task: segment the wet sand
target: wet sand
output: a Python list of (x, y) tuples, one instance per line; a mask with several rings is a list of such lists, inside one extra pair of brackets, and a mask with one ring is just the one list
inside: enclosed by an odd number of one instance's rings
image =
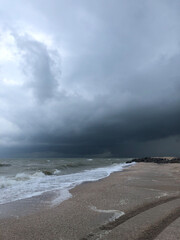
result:
[(119, 239), (124, 240), (153, 240), (172, 240), (179, 239), (180, 233), (180, 164), (166, 164), (144, 163), (139, 163), (121, 172), (113, 173), (107, 178), (91, 183), (85, 183), (71, 190), (72, 198), (65, 201), (58, 206), (50, 209), (46, 209), (17, 217), (0, 220), (0, 240), (71, 240), (82, 239), (87, 240), (102, 239), (115, 240)]

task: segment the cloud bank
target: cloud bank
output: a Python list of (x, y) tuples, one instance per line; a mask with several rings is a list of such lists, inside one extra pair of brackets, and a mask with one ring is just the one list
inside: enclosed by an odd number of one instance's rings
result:
[(46, 5), (41, 0), (28, 3), (24, 0), (16, 1), (14, 5), (8, 1), (0, 0), (1, 4), (0, 15), (0, 145), (0, 156), (12, 155), (33, 156), (84, 156), (88, 155), (107, 156), (176, 155), (180, 155), (179, 146), (180, 126), (179, 122), (180, 116), (180, 70), (179, 66), (180, 58), (180, 19), (179, 15), (180, 7), (179, 1), (127, 1), (123, 0), (110, 2), (106, 1), (46, 1)]

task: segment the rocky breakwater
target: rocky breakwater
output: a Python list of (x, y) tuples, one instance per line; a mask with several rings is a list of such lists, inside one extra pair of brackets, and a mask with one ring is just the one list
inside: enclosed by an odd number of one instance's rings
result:
[(180, 158), (176, 157), (143, 157), (145, 158), (141, 158), (133, 159), (131, 160), (126, 162), (126, 163), (139, 162), (154, 163), (160, 164), (173, 163), (180, 163)]

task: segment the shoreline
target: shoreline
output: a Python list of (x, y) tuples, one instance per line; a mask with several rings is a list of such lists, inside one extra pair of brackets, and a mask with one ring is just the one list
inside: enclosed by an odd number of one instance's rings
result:
[[(77, 186), (69, 191), (73, 197), (50, 209), (44, 209), (36, 213), (20, 217), (18, 219), (12, 218), (0, 220), (0, 233), (3, 240), (8, 240), (15, 239), (22, 240), (41, 239), (45, 240), (58, 239), (66, 240), (85, 239), (98, 239), (101, 235), (101, 239), (118, 239), (120, 235), (122, 240), (129, 239), (140, 239), (140, 235), (150, 232), (156, 235), (160, 233), (154, 230), (154, 225), (159, 226), (158, 231), (162, 230), (160, 235), (164, 233), (165, 228), (163, 219), (171, 219), (170, 224), (179, 220), (180, 192), (180, 165), (176, 164), (172, 164), (158, 165), (154, 163), (138, 163), (120, 172), (116, 172), (107, 177), (94, 182), (87, 182)], [(179, 234), (177, 227), (173, 227), (173, 235)], [(146, 238), (149, 239), (156, 239), (154, 238)], [(165, 238), (158, 238), (164, 240)], [(147, 213), (148, 217), (144, 214)]]
[[(82, 184), (97, 182), (109, 177), (111, 174), (124, 171), (135, 164), (136, 163), (124, 163), (117, 164), (117, 166), (120, 165), (120, 169), (113, 172), (110, 172), (109, 175), (100, 178), (96, 180), (91, 180), (83, 181), (71, 187), (62, 189), (50, 190), (42, 193), (36, 196), (32, 196), (28, 198), (17, 199), (17, 200), (0, 204), (0, 219), (13, 218), (17, 218), (31, 214), (36, 212), (42, 210), (50, 209), (59, 205), (63, 202), (67, 200), (72, 197), (71, 190), (77, 187)], [(111, 168), (112, 168), (111, 164), (109, 167)], [(105, 169), (108, 168), (108, 167), (105, 167)], [(95, 170), (97, 169), (93, 169), (91, 170)], [(99, 169), (98, 167), (97, 170)]]
[[(113, 160), (109, 162), (102, 166), (101, 162), (97, 164), (88, 164), (86, 161), (83, 168), (79, 167), (83, 163), (75, 162), (75, 172), (72, 165), (68, 171), (70, 172), (64, 172), (59, 170), (57, 175), (53, 168), (51, 175), (47, 170), (45, 175), (43, 168), (43, 164), (41, 164), (41, 169), (27, 172), (22, 169), (21, 171), (17, 171), (14, 175), (7, 175), (5, 171), (5, 176), (1, 175), (0, 180), (0, 194), (1, 196), (0, 201), (0, 205), (13, 202), (17, 200), (27, 199), (33, 197), (39, 196), (48, 192), (54, 192), (53, 195), (59, 192), (61, 194), (57, 194), (57, 197), (61, 203), (68, 195), (68, 190), (80, 184), (85, 181), (96, 181), (99, 179), (109, 176), (113, 172), (122, 171), (125, 166), (132, 165), (125, 163), (125, 159), (122, 161), (121, 159), (113, 164)], [(71, 163), (66, 163), (65, 166), (71, 165)], [(58, 164), (55, 162), (53, 162), (51, 168), (52, 168), (53, 164)], [(13, 171), (11, 166), (10, 171), (11, 172)], [(6, 172), (10, 169), (5, 169)], [(93, 165), (90, 168), (89, 165)]]

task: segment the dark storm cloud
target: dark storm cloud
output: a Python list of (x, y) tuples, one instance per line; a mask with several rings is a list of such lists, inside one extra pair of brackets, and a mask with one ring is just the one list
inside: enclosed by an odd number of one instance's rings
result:
[[(14, 10), (4, 3), (4, 14), (1, 18), (13, 39), (15, 56), (19, 57), (16, 71), (13, 63), (2, 58), (2, 74), (4, 83), (0, 83), (0, 107), (1, 113), (0, 122), (4, 129), (1, 133), (1, 151), (23, 154), (66, 155), (81, 155), (96, 154), (129, 156), (133, 155), (158, 154), (180, 154), (178, 149), (180, 130), (180, 99), (179, 95), (180, 85), (180, 49), (179, 45), (180, 37), (180, 19), (179, 15), (180, 5), (178, 1), (116, 1), (48, 1), (44, 2), (40, 0), (31, 2), (27, 10), (25, 6), (22, 13), (19, 3)], [(12, 76), (5, 74), (8, 67), (16, 73)], [(24, 83), (17, 85), (10, 79), (18, 82), (22, 78)], [(50, 35), (53, 39), (53, 43), (47, 42)], [(6, 14), (11, 17), (6, 19)], [(18, 19), (14, 18), (18, 15)]]
[(31, 87), (36, 97), (37, 98), (41, 101), (48, 99), (53, 97), (55, 93), (58, 86), (58, 82), (57, 79), (59, 76), (60, 70), (58, 68), (56, 72), (56, 65), (58, 64), (60, 68), (60, 57), (59, 57), (57, 52), (49, 51), (47, 50), (46, 46), (42, 43), (39, 42), (32, 39), (28, 36), (21, 37), (15, 34), (14, 36), (18, 47), (22, 53), (23, 57), (22, 63), (23, 67), (22, 69), (25, 74), (29, 80), (29, 87)]

